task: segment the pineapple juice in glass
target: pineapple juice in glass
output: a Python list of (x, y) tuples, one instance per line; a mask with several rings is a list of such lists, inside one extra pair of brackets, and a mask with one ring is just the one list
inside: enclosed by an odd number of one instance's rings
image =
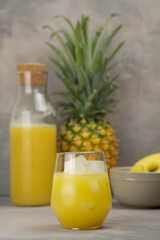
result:
[(96, 229), (100, 227), (108, 214), (111, 208), (112, 204), (112, 200), (107, 170), (106, 169), (105, 160), (103, 152), (80, 152), (78, 153), (59, 153), (57, 154), (55, 170), (53, 181), (51, 199), (51, 205), (52, 209), (59, 221), (65, 228), (74, 229)]

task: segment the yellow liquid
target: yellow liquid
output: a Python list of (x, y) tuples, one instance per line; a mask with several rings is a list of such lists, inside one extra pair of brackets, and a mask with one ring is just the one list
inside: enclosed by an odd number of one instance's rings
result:
[(10, 195), (12, 203), (16, 205), (45, 205), (50, 204), (51, 187), (52, 183), (56, 154), (56, 129), (55, 125), (45, 125), (41, 126), (22, 127), (12, 126), (10, 128)]
[(112, 201), (110, 189), (109, 185), (108, 176), (106, 173), (102, 174), (86, 175), (73, 175), (65, 173), (55, 173), (53, 183), (51, 201), (51, 205), (54, 212), (56, 216), (62, 225), (67, 228), (78, 229), (95, 229), (101, 226), (104, 220), (108, 214), (112, 205)]

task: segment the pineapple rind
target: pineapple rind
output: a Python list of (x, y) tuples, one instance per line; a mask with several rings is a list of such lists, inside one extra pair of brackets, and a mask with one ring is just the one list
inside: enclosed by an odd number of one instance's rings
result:
[(118, 152), (117, 150), (118, 146), (114, 130), (111, 126), (110, 124), (105, 121), (102, 120), (97, 122), (89, 123), (85, 120), (84, 119), (79, 122), (79, 124), (77, 121), (76, 126), (74, 121), (72, 120), (68, 122), (65, 122), (61, 129), (59, 133), (58, 146), (58, 151), (61, 152), (71, 152), (92, 151), (104, 151), (107, 166), (110, 170), (110, 168), (118, 165), (118, 161), (117, 160), (118, 156)]

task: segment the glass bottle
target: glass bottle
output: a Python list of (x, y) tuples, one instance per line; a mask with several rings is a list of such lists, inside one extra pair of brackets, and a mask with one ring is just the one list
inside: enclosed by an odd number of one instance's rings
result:
[(55, 111), (50, 102), (47, 92), (47, 65), (35, 63), (29, 63), (25, 64), (21, 64), (17, 65), (17, 68), (19, 83), (18, 95), (11, 112), (10, 123), (10, 197), (13, 204), (27, 206), (42, 205), (46, 205), (50, 204), (51, 187), (56, 155), (56, 128)]

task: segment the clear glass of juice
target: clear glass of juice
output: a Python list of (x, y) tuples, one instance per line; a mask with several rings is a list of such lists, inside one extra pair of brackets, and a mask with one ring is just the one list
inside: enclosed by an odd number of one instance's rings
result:
[(66, 153), (57, 153), (56, 163), (54, 176), (53, 181), (51, 199), (51, 206), (54, 213), (59, 221), (63, 227), (76, 230), (92, 229), (96, 229), (100, 227), (104, 221), (110, 210), (112, 205), (112, 200), (108, 176), (103, 152), (70, 152)]

